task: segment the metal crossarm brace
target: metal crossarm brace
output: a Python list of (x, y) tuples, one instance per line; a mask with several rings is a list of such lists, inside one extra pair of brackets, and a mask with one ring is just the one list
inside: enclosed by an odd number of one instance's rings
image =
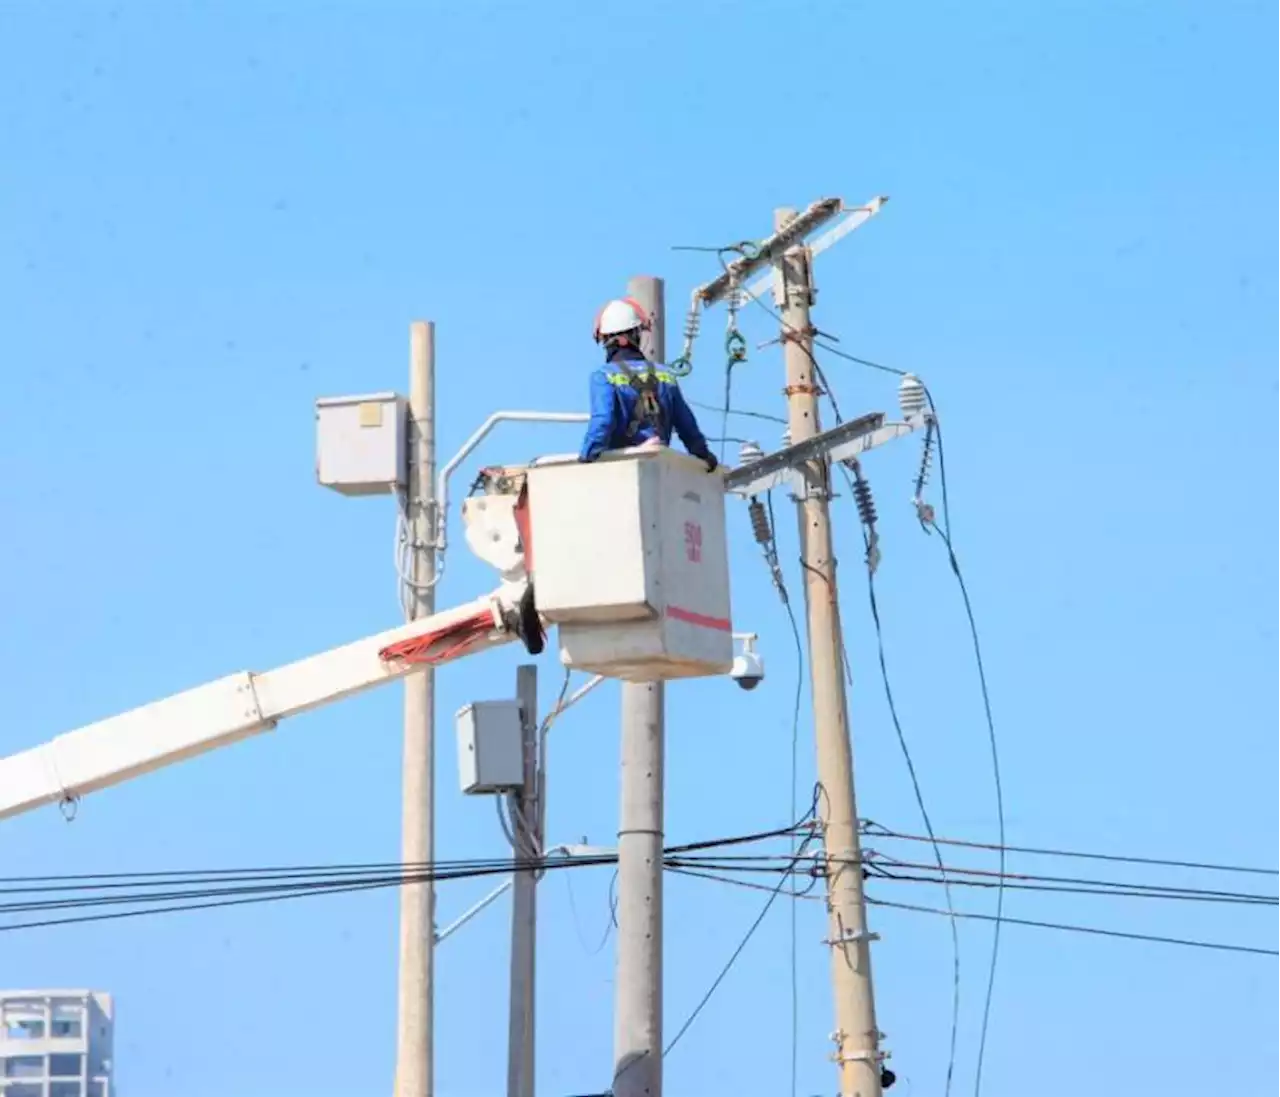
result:
[(885, 422), (885, 413), (872, 412), (816, 435), (807, 441), (790, 446), (726, 473), (724, 479), (726, 492), (748, 497), (788, 484), (793, 485), (797, 494), (803, 495), (806, 485), (803, 466), (818, 458), (835, 462), (848, 462), (871, 449), (923, 428), (927, 422), (927, 414), (910, 415), (902, 422)]
[(837, 447), (867, 436), (882, 426), (885, 416), (879, 411), (862, 416), (816, 435), (811, 439), (787, 447), (725, 474), (726, 491), (746, 496), (755, 495), (790, 481), (795, 477), (795, 470), (814, 459), (825, 458)]
[(782, 228), (761, 242), (755, 254), (728, 263), (725, 272), (696, 291), (694, 295), (706, 305), (712, 305), (723, 299), (733, 285), (739, 285), (753, 274), (777, 260), (790, 248), (839, 215), (845, 208), (841, 198), (827, 198), (816, 201)]

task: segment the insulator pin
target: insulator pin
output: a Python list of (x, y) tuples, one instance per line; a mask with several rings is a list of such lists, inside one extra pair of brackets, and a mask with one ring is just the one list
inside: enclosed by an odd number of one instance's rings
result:
[(919, 415), (925, 410), (928, 402), (927, 392), (924, 385), (918, 378), (911, 374), (905, 374), (902, 379), (899, 386), (899, 402), (901, 411), (904, 417), (909, 419)]

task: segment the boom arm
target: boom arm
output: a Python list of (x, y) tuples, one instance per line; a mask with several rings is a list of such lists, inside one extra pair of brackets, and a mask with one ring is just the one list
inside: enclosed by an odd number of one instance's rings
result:
[(515, 591), (508, 587), (470, 603), (265, 672), (243, 671), (62, 735), (46, 743), (0, 760), (0, 819), (49, 803), (65, 801), (274, 728), (278, 721), (397, 679), (427, 664), (440, 665), (517, 639), (512, 613)]

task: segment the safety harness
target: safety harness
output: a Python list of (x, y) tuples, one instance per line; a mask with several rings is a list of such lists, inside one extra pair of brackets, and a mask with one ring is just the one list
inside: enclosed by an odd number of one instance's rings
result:
[(656, 372), (648, 362), (644, 371), (634, 371), (626, 360), (615, 363), (622, 369), (629, 385), (637, 392), (637, 398), (624, 434), (628, 440), (633, 439), (642, 427), (651, 426), (662, 437), (666, 435), (663, 411), (658, 397), (659, 381)]

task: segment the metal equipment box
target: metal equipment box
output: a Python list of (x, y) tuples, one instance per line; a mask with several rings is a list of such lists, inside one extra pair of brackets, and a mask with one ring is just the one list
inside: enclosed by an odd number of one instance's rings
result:
[(523, 739), (521, 706), (518, 699), (469, 703), (456, 713), (457, 751), (461, 790), (465, 794), (492, 794), (519, 788), (523, 785)]
[(587, 465), (571, 457), (546, 458), (529, 467), (528, 479), (534, 589), (538, 611), (558, 628), (561, 659), (565, 666), (635, 682), (725, 674), (731, 669), (733, 652), (723, 479), (720, 473), (708, 473), (703, 462), (663, 447), (617, 451)]
[(394, 393), (318, 399), (316, 403), (317, 437), (317, 477), (320, 484), (350, 496), (388, 494), (405, 485), (407, 474), (407, 436), (408, 418), (406, 402)]

